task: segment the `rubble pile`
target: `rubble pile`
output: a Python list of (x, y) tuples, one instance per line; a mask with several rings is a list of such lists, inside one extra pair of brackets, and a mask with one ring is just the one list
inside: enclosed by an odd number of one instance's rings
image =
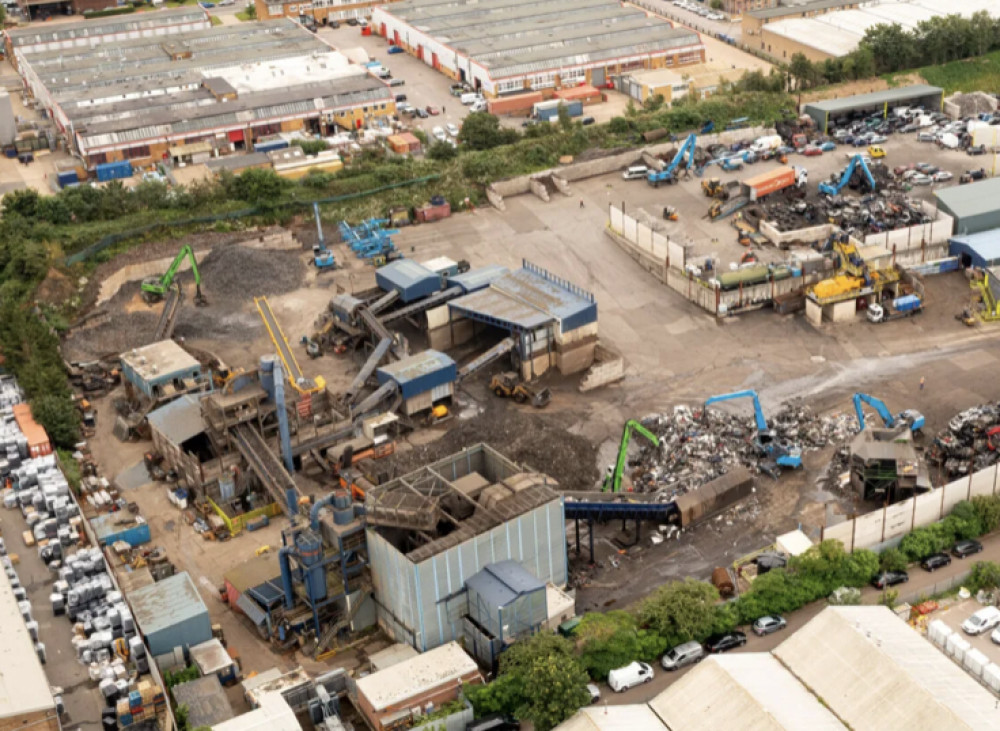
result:
[[(685, 406), (677, 406), (672, 413), (649, 416), (642, 420), (642, 424), (656, 434), (660, 442), (660, 447), (643, 446), (637, 459), (630, 463), (634, 492), (655, 493), (657, 498), (666, 501), (693, 490), (742, 464), (755, 473), (761, 473), (764, 457), (757, 445), (757, 431), (753, 416), (737, 415), (710, 408), (706, 414)], [(844, 413), (818, 418), (807, 405), (799, 403), (787, 403), (771, 418), (770, 425), (776, 440), (799, 446), (803, 451), (822, 448), (832, 443), (839, 444), (849, 439), (857, 430), (856, 421)]]
[(761, 206), (752, 215), (772, 223), (781, 233), (830, 222), (835, 223), (848, 232), (859, 236), (907, 227), (929, 222), (929, 218), (922, 210), (919, 204), (899, 192), (886, 190), (887, 183), (882, 176), (891, 174), (882, 166), (876, 166), (872, 172), (880, 182), (881, 194), (822, 196), (811, 196), (794, 200), (777, 199)]
[(981, 405), (964, 410), (951, 419), (947, 428), (936, 436), (927, 451), (928, 461), (941, 467), (950, 478), (962, 476), (983, 469), (1000, 461), (1000, 401)]

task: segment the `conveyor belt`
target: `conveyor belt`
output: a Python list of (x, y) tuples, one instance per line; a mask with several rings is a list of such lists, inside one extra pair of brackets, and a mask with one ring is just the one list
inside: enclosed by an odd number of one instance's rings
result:
[(168, 339), (171, 337), (175, 324), (176, 317), (182, 297), (182, 291), (179, 285), (170, 288), (166, 297), (161, 315), (154, 333), (153, 342), (157, 342)]
[(387, 338), (390, 340), (390, 347), (393, 354), (397, 359), (401, 359), (407, 356), (408, 354), (405, 344), (396, 341), (393, 335), (374, 313), (367, 308), (362, 308), (359, 312), (359, 316), (365, 326), (372, 335), (374, 340), (380, 343)]
[(504, 339), (469, 363), (458, 370), (457, 376), (460, 381), (506, 354), (513, 350), (516, 344), (513, 338), (509, 337)]
[(464, 290), (460, 287), (453, 287), (437, 293), (425, 299), (420, 300), (400, 309), (388, 313), (380, 318), (382, 324), (388, 324), (396, 320), (414, 315), (440, 305), (463, 294)]
[(311, 379), (305, 377), (283, 332), (266, 298), (257, 296), (254, 300), (269, 335), (276, 348), (285, 370), (286, 375), (292, 387), (299, 393), (315, 393), (321, 391), (326, 384), (320, 379)]
[(673, 515), (675, 521), (679, 514), (679, 510), (675, 502), (660, 503), (582, 502), (565, 501), (565, 518), (570, 519), (588, 519), (599, 520), (621, 519), (668, 522)]
[(276, 455), (272, 452), (263, 439), (248, 423), (236, 424), (231, 429), (237, 448), (271, 496), (287, 513), (289, 509), (289, 490), (293, 493), (292, 503), (297, 504), (299, 495), (297, 486)]
[(376, 406), (383, 400), (388, 398), (396, 392), (397, 388), (397, 384), (393, 381), (388, 381), (357, 405), (353, 410), (355, 414), (363, 414)]
[(393, 343), (392, 337), (382, 338), (354, 379), (345, 393), (345, 396), (349, 403), (353, 403), (362, 388), (375, 369), (388, 352)]
[(377, 314), (395, 302), (399, 298), (400, 294), (397, 290), (392, 290), (374, 302), (371, 303), (368, 308), (373, 314)]

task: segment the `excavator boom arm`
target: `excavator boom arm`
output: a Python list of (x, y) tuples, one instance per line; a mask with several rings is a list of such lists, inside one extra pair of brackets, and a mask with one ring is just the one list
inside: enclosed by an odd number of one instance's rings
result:
[(768, 430), (768, 425), (761, 406), (758, 394), (752, 390), (744, 390), (740, 391), (711, 397), (704, 402), (703, 410), (707, 410), (708, 406), (715, 403), (742, 398), (748, 398), (752, 399), (754, 410), (756, 426), (759, 432), (764, 432)]
[(854, 394), (853, 401), (861, 430), (865, 428), (865, 420), (862, 405), (864, 403), (872, 407), (879, 415), (887, 428), (891, 428), (895, 426), (895, 420), (885, 403), (879, 399), (868, 394), (858, 392)]
[(606, 491), (610, 487), (612, 492), (619, 492), (621, 485), (621, 481), (627, 461), (628, 448), (633, 434), (637, 433), (645, 438), (655, 446), (660, 446), (659, 438), (635, 420), (628, 420), (625, 424), (616, 462), (609, 484), (607, 480), (602, 488)]
[(142, 288), (147, 291), (163, 294), (167, 291), (173, 282), (179, 268), (186, 258), (190, 260), (191, 268), (196, 286), (200, 287), (201, 281), (200, 273), (194, 253), (189, 245), (184, 245), (175, 257), (168, 269), (156, 283), (143, 283)]

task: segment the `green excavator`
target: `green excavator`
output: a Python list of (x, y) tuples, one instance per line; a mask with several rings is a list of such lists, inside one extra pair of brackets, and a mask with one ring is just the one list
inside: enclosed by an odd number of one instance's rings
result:
[(628, 420), (625, 425), (619, 449), (617, 461), (613, 467), (609, 466), (602, 485), (602, 491), (610, 491), (616, 493), (620, 491), (624, 471), (627, 464), (628, 448), (633, 434), (637, 433), (644, 437), (656, 447), (660, 445), (658, 438), (638, 422), (634, 420)]
[(177, 254), (166, 273), (159, 277), (150, 277), (143, 280), (141, 286), (142, 297), (147, 303), (151, 304), (162, 300), (170, 289), (179, 268), (185, 259), (189, 259), (196, 288), (195, 305), (204, 306), (208, 304), (200, 289), (201, 281), (201, 276), (194, 253), (189, 245), (184, 245)]

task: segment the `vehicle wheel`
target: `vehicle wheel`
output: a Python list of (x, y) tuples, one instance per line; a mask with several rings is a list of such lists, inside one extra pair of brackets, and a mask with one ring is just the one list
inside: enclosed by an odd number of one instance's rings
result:
[(494, 389), (494, 394), (498, 397), (502, 397), (504, 396), (503, 389), (499, 387), (498, 387)]
[(628, 686), (624, 686), (617, 690), (618, 693), (623, 693), (627, 691), (628, 690)]
[(523, 404), (526, 400), (526, 399), (525, 395), (519, 392), (514, 396), (516, 403), (521, 404)]
[(745, 645), (746, 645), (747, 640), (745, 639), (741, 641), (740, 644), (741, 647)]
[(642, 682), (647, 683), (648, 683), (652, 681), (652, 677), (648, 677)]

